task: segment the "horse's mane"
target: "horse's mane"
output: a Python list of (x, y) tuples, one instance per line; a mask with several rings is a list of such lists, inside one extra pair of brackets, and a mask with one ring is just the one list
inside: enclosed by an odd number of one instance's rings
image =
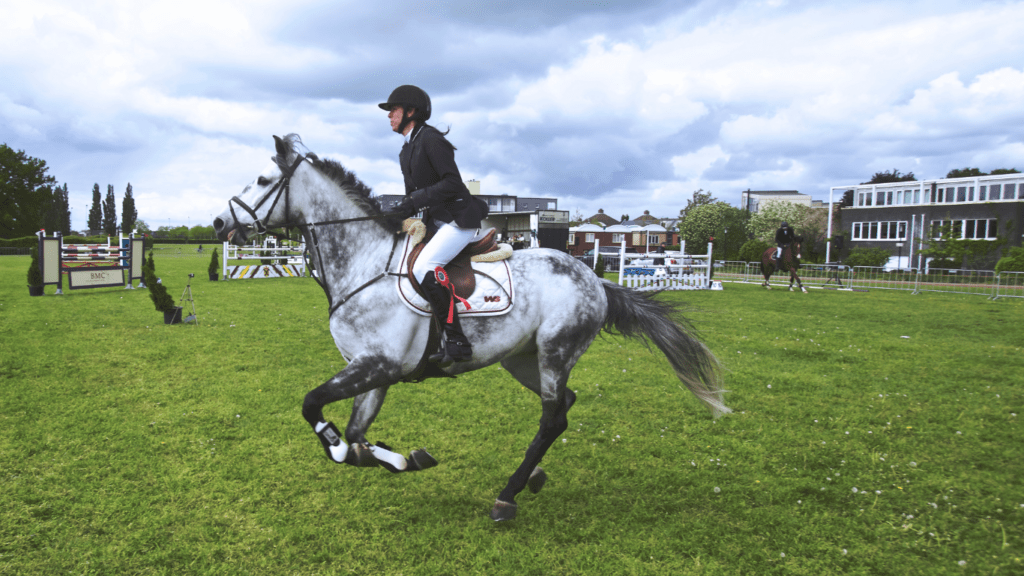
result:
[[(304, 154), (321, 173), (339, 186), (349, 199), (371, 216), (386, 216), (378, 198), (372, 195), (372, 189), (363, 182), (352, 172), (348, 170), (340, 163), (330, 159), (320, 158), (305, 147), (298, 134), (289, 134), (282, 139), (288, 144), (291, 151), (300, 154)], [(396, 232), (401, 229), (401, 220), (384, 217), (373, 220), (389, 231)], [(278, 155), (273, 160), (280, 166), (287, 166), (287, 161)]]

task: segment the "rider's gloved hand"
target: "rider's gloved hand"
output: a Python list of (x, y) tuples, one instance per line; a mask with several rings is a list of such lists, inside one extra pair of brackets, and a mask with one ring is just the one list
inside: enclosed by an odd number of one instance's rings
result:
[(400, 219), (406, 219), (415, 216), (419, 211), (413, 204), (412, 199), (405, 197), (393, 208), (389, 211), (389, 215), (393, 216)]

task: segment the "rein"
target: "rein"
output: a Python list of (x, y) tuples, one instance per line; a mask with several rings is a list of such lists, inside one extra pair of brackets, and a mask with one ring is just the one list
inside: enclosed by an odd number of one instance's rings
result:
[[(280, 166), (283, 176), (252, 208), (237, 196), (232, 197), (229, 201), (230, 212), (237, 226), (253, 230), (258, 234), (264, 235), (270, 232), (262, 220), (269, 220), (283, 194), (285, 215), (290, 214), (290, 180), (295, 171), (303, 161), (309, 161), (312, 166), (312, 160), (303, 155), (298, 155), (289, 167)], [(316, 233), (316, 226), (335, 225), (388, 218), (388, 214), (382, 214), (315, 222), (286, 222), (275, 227), (285, 229), (284, 239), (293, 240), (287, 232), (292, 227), (298, 228), (303, 235), (308, 234), (311, 246), (315, 249), (316, 269), (321, 275), (326, 275)], [(400, 275), (389, 271), (390, 266), (398, 244), (398, 237), (396, 234), (388, 259), (382, 272), (343, 297), (335, 303), (324, 281), (313, 275), (314, 280), (321, 286), (327, 296), (329, 305), (328, 318), (342, 305), (362, 290), (390, 274)], [(251, 224), (239, 224), (233, 203), (237, 205), (254, 219)], [(273, 201), (264, 218), (260, 219), (256, 212), (271, 196), (275, 195)], [(308, 260), (304, 252), (303, 257), (308, 266)]]

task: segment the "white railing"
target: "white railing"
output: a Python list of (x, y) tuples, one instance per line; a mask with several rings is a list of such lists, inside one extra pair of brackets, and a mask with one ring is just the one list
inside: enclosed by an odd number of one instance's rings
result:
[[(650, 290), (691, 290), (710, 289), (712, 285), (711, 279), (712, 259), (712, 245), (708, 243), (708, 251), (706, 255), (686, 255), (685, 251), (641, 254), (626, 254), (625, 241), (623, 241), (619, 252), (619, 285), (643, 291)], [(653, 264), (656, 260), (663, 263)]]
[[(306, 272), (305, 263), (302, 257), (304, 246), (294, 247), (282, 247), (270, 248), (246, 246), (239, 247), (224, 242), (222, 252), (222, 277), (226, 280), (232, 278), (293, 277), (304, 277)], [(235, 265), (229, 266), (229, 260), (237, 261)]]

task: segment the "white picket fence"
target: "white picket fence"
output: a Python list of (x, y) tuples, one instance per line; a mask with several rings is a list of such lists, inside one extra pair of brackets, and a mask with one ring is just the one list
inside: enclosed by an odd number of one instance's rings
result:
[[(676, 252), (637, 254), (626, 254), (625, 241), (620, 246), (618, 285), (642, 291), (683, 290), (703, 290), (712, 288), (711, 272), (713, 264), (712, 257), (712, 244), (708, 244), (707, 255), (685, 255), (685, 244)], [(664, 261), (664, 264), (654, 264), (655, 259)]]

